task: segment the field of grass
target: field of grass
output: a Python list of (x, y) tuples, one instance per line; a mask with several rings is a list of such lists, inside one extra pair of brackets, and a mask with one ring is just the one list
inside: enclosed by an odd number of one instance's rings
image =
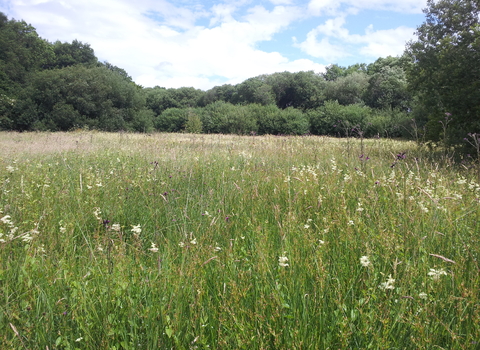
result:
[(0, 133), (0, 349), (452, 349), (474, 349), (480, 347), (480, 187), (475, 169), (448, 161), (438, 162), (414, 143), (391, 140), (362, 140), (318, 137), (249, 137), (217, 135), (163, 134), (145, 135), (82, 132), (74, 133)]

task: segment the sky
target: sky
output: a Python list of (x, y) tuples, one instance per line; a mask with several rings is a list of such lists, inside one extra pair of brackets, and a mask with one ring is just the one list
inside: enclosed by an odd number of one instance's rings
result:
[(406, 42), (415, 38), (414, 31), (425, 19), (422, 9), (426, 7), (426, 0), (152, 0), (0, 0), (0, 9), (9, 19), (24, 20), (35, 27), (41, 37), (51, 42), (71, 42), (76, 39), (91, 46), (98, 58), (126, 70), (136, 83), (145, 87), (159, 86), (168, 88), (193, 87), (204, 90), (223, 84), (237, 84), (251, 77), (278, 72), (314, 71), (320, 73), (330, 64), (348, 66), (357, 63), (371, 63), (380, 57), (397, 56), (403, 53)]

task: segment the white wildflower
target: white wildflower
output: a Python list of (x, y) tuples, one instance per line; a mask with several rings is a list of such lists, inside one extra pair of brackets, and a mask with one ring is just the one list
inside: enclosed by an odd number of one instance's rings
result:
[[(278, 260), (280, 268), (281, 267), (285, 267), (289, 266), (288, 261), (290, 260), (285, 256), (280, 256)], [(284, 253), (285, 255), (285, 252)]]
[(59, 230), (61, 233), (65, 233), (66, 232), (66, 228), (62, 226), (60, 226)]
[(346, 224), (349, 226), (354, 226), (354, 221), (352, 220), (348, 220), (350, 221)]
[(0, 221), (4, 223), (5, 224), (10, 225), (12, 224), (11, 217), (10, 215), (7, 215), (5, 216), (1, 218), (0, 217)]
[(111, 228), (113, 231), (120, 232), (121, 228), (120, 224), (116, 223), (114, 224), (112, 224)]
[(155, 243), (152, 242), (151, 245), (151, 247), (147, 249), (150, 251), (155, 253), (158, 252), (159, 249), (158, 248)]
[(310, 228), (310, 225), (306, 224), (304, 226), (305, 230), (306, 229)]
[(102, 221), (101, 215), (100, 217), (101, 212), (100, 208), (96, 207), (95, 206), (94, 211), (93, 213), (97, 220)]
[(428, 213), (429, 211), (429, 209), (425, 206), (424, 205), (422, 201), (421, 200), (418, 204), (420, 208), (420, 210), (424, 212), (424, 213)]
[(319, 244), (322, 245), (326, 242), (322, 240), (319, 240)]
[(6, 170), (11, 173), (13, 173), (15, 170), (15, 168), (9, 165), (9, 166), (6, 167)]
[(44, 244), (43, 244), (39, 246), (36, 251), (39, 255), (41, 255), (45, 256), (46, 254), (46, 252)]
[(138, 235), (142, 232), (141, 225), (131, 225), (132, 227), (131, 231), (136, 235)]
[(185, 244), (184, 242), (180, 242), (178, 245), (182, 248), (186, 245)]
[(221, 247), (217, 246), (214, 248), (215, 253), (216, 252), (220, 251), (223, 249)]
[(33, 236), (29, 233), (31, 232), (28, 232), (26, 233), (21, 236), (21, 240), (26, 243), (28, 243), (32, 241), (33, 240)]
[(394, 287), (395, 279), (392, 278), (390, 274), (386, 282), (381, 283), (379, 286), (379, 288), (384, 290), (388, 290), (388, 289), (392, 290), (396, 287)]
[(431, 277), (432, 277), (433, 280), (439, 280), (442, 275), (448, 275), (446, 271), (443, 269), (438, 270), (432, 269), (431, 268), (427, 275)]
[(426, 293), (422, 292), (420, 293), (418, 294), (420, 295), (418, 295), (420, 299), (426, 300), (428, 297), (428, 295)]
[(193, 239), (189, 242), (194, 245), (198, 244), (197, 243), (197, 242), (196, 238)]
[(368, 267), (371, 263), (368, 257), (369, 256), (362, 256), (360, 259), (360, 264), (364, 267)]

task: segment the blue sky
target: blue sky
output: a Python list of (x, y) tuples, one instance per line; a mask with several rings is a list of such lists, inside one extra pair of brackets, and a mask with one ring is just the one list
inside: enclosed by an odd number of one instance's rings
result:
[(109, 62), (126, 70), (138, 84), (146, 87), (153, 86), (174, 87), (191, 86), (205, 90), (217, 85), (239, 83), (251, 77), (275, 72), (312, 70), (321, 73), (327, 65), (335, 63), (346, 66), (356, 63), (371, 63), (379, 57), (394, 56), (402, 54), (406, 42), (414, 37), (415, 29), (425, 20), (421, 9), (426, 7), (426, 0), (233, 0), (215, 1), (181, 0), (0, 0), (0, 11), (5, 13), (9, 18), (22, 19), (34, 26), (40, 36), (52, 42), (58, 40), (70, 42), (75, 39), (90, 44), (100, 60)]

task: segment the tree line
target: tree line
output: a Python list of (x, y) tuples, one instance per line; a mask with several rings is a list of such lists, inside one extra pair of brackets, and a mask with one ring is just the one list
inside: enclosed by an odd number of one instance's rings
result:
[(34, 27), (24, 22), (10, 19), (0, 12), (0, 129), (23, 131), (36, 130), (65, 131), (77, 128), (86, 128), (110, 131), (125, 130), (143, 132), (159, 131), (172, 132), (259, 134), (306, 134), (344, 136), (355, 134), (365, 136), (401, 136), (455, 144), (478, 141), (467, 137), (480, 132), (480, 29), (479, 20), (480, 8), (478, 0), (429, 0), (425, 10), (426, 20), (416, 31), (417, 39), (408, 43), (403, 56), (380, 58), (369, 65), (361, 63), (345, 67), (334, 64), (327, 67), (324, 73), (318, 74), (311, 71), (294, 73), (282, 72), (254, 77), (235, 85), (227, 84), (205, 91), (189, 87), (175, 89), (162, 87), (144, 88), (134, 83), (126, 71), (107, 62), (99, 62), (90, 45), (79, 41), (51, 43), (38, 36)]

